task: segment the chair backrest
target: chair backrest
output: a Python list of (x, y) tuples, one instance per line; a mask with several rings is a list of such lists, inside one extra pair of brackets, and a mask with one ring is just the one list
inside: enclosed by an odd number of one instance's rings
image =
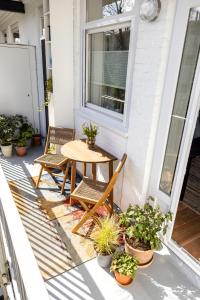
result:
[(125, 163), (127, 158), (127, 154), (123, 154), (123, 156), (118, 165), (112, 177), (109, 182), (107, 187), (103, 195), (101, 200), (99, 201), (105, 200), (106, 200), (106, 199), (112, 190), (123, 167)]
[(50, 143), (52, 144), (59, 145), (63, 145), (68, 142), (72, 140), (74, 140), (75, 134), (75, 130), (70, 128), (66, 128), (56, 127), (49, 126), (48, 131), (46, 143), (45, 149), (45, 153), (46, 153), (48, 152), (48, 148)]

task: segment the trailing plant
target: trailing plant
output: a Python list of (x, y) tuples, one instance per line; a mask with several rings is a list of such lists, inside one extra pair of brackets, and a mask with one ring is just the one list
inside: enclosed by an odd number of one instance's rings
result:
[(95, 139), (95, 138), (98, 133), (98, 128), (94, 123), (93, 125), (90, 121), (89, 125), (87, 122), (83, 123), (82, 126), (83, 134), (87, 136), (90, 139)]
[(16, 128), (16, 126), (12, 116), (2, 115), (0, 115), (0, 144), (3, 146), (7, 146), (12, 144), (12, 140), (13, 140)]
[(102, 255), (108, 255), (113, 253), (118, 245), (118, 241), (119, 229), (118, 225), (115, 219), (116, 218), (112, 216), (112, 217), (108, 218), (110, 217), (103, 218), (99, 220), (100, 222), (101, 227), (97, 230), (95, 231), (93, 235), (94, 243), (94, 247), (97, 252)]
[(43, 111), (45, 107), (48, 107), (50, 101), (50, 97), (49, 93), (53, 93), (53, 82), (51, 76), (49, 79), (45, 81), (44, 94), (44, 99), (42, 105), (38, 107), (38, 111), (41, 112)]
[(150, 199), (152, 202), (154, 199), (153, 197), (149, 197), (148, 202), (142, 207), (137, 205), (129, 207), (129, 215), (131, 214), (133, 218), (129, 222), (130, 226), (126, 230), (126, 238), (129, 244), (132, 244), (135, 248), (140, 247), (146, 249), (160, 249), (161, 243), (159, 236), (160, 233), (165, 235), (168, 227), (168, 222), (172, 220), (172, 216), (171, 212), (162, 213), (159, 206), (154, 207), (149, 203)]
[(121, 274), (126, 276), (130, 276), (132, 279), (133, 277), (134, 279), (138, 264), (138, 260), (131, 255), (124, 252), (116, 252), (113, 256), (111, 265), (110, 270), (111, 271), (115, 272), (115, 271)]

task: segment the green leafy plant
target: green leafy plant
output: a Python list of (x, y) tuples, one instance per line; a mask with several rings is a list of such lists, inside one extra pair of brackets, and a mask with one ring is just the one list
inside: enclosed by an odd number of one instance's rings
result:
[(12, 116), (2, 115), (0, 115), (0, 144), (4, 146), (7, 146), (12, 144), (12, 140), (13, 140), (16, 128), (16, 126)]
[(134, 278), (137, 269), (138, 261), (132, 256), (124, 252), (116, 252), (113, 256), (111, 265), (110, 270), (111, 271), (115, 272), (115, 271), (121, 274), (127, 276), (131, 276), (129, 277)]
[(90, 121), (89, 125), (87, 122), (83, 123), (82, 126), (83, 134), (87, 136), (90, 139), (95, 139), (95, 138), (98, 133), (98, 128), (94, 123), (93, 125)]
[(171, 212), (162, 213), (159, 206), (153, 207), (149, 202), (155, 199), (153, 197), (149, 197), (148, 201), (143, 207), (137, 205), (133, 206), (129, 206), (128, 210), (132, 217), (131, 221), (129, 221), (129, 225), (126, 230), (126, 239), (131, 246), (132, 244), (135, 248), (140, 247), (146, 250), (151, 249), (159, 250), (161, 243), (159, 236), (160, 233), (165, 235), (168, 227), (168, 222), (172, 220), (172, 216)]
[(21, 138), (16, 142), (16, 146), (19, 147), (26, 147), (27, 146), (27, 142), (26, 138)]
[(31, 124), (27, 122), (27, 123), (22, 124), (21, 128), (20, 129), (20, 137), (23, 138), (27, 139), (31, 139), (34, 133), (34, 129)]
[(99, 220), (100, 222), (101, 227), (97, 230), (95, 231), (93, 235), (94, 243), (94, 247), (97, 252), (102, 255), (108, 255), (113, 253), (118, 245), (118, 241), (119, 229), (118, 225), (115, 219), (115, 217), (107, 217)]

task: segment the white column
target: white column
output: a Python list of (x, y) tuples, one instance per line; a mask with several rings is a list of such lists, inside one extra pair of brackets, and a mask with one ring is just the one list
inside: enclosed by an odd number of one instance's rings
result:
[(14, 42), (13, 33), (10, 25), (8, 25), (7, 30), (7, 43), (9, 44), (13, 44)]
[(0, 31), (0, 43), (5, 43), (5, 39), (4, 35), (2, 31)]

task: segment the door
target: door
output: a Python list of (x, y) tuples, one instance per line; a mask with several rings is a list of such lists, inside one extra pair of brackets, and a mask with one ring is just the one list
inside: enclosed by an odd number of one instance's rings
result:
[[(188, 159), (200, 105), (200, 61), (199, 57), (200, 41), (200, 1), (184, 0), (178, 3), (175, 19), (174, 30), (169, 58), (169, 62), (166, 77), (166, 83), (163, 94), (163, 99), (155, 149), (149, 193), (155, 196), (163, 209), (167, 210), (171, 210), (175, 218), (182, 188)], [(173, 223), (168, 233), (167, 242), (169, 246), (192, 267), (195, 271), (200, 272), (200, 269), (194, 260), (187, 257), (187, 253), (183, 254), (182, 247), (176, 247), (171, 239), (174, 224)]]
[(34, 47), (16, 45), (0, 45), (0, 112), (2, 114), (21, 114), (28, 117), (28, 119), (35, 127), (39, 127), (38, 120), (38, 113), (37, 109), (38, 105), (37, 81), (36, 76), (36, 65), (34, 51)]

